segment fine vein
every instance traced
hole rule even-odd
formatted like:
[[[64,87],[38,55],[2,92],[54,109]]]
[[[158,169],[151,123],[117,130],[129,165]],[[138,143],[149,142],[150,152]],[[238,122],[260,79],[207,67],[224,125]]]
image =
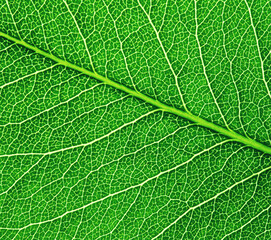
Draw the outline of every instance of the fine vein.
[[[232,130],[229,130],[206,120],[190,113],[173,107],[165,104],[144,94],[129,88],[121,84],[111,80],[95,72],[86,69],[65,60],[59,58],[36,47],[28,43],[23,40],[20,40],[0,31],[0,37],[3,37],[15,43],[25,47],[32,50],[37,53],[54,61],[60,65],[73,69],[98,80],[108,85],[125,92],[130,95],[140,99],[155,106],[163,111],[165,111],[179,116],[189,120],[196,123],[197,125],[202,126],[215,131],[226,136],[230,138],[234,141],[240,142],[255,149],[259,150],[263,152],[271,155],[271,148],[257,141],[247,137],[245,137],[237,133]]]

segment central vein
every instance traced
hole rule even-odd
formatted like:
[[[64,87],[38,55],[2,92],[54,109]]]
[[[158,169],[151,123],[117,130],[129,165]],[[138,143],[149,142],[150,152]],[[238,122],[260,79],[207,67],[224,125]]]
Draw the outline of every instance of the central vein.
[[[271,155],[271,147],[269,147],[252,139],[243,136],[231,130],[229,130],[206,120],[190,113],[181,110],[165,104],[159,101],[139,92],[129,88],[121,84],[111,80],[95,72],[93,72],[69,62],[59,58],[21,40],[18,39],[1,32],[0,33],[0,37],[3,37],[11,41],[34,51],[37,53],[54,61],[61,65],[71,68],[105,83],[106,84],[115,88],[123,91],[130,95],[140,99],[153,105],[164,111],[174,114],[189,120],[196,123],[197,125],[205,127],[215,131],[224,135],[230,138],[234,141],[240,142],[255,149],[259,150],[263,152]]]

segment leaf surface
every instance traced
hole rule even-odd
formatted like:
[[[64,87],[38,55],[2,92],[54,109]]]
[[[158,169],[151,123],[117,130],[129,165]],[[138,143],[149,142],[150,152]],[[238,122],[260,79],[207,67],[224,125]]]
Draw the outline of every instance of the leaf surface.
[[[1,1],[0,32],[0,167],[1,171],[0,198],[0,236],[4,239],[241,239],[270,239],[271,178],[270,174],[271,136],[270,51],[271,1],[253,1],[158,1],[154,2],[140,1],[25,1]]]

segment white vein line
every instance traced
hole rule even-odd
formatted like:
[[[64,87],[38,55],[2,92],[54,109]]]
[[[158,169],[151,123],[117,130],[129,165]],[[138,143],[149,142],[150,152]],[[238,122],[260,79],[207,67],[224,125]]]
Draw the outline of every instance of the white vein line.
[[[68,103],[78,97],[84,93],[85,93],[94,89],[99,86],[103,85],[103,83],[99,83],[90,88],[86,89],[82,91],[78,94],[70,98],[65,101],[59,103],[53,106],[38,113],[28,118],[27,118],[20,122],[8,123],[1,125],[0,126],[1,127],[5,127],[9,125],[20,125],[42,114],[46,112],[48,112],[60,106]],[[77,77],[81,75],[81,74],[74,76]],[[73,76],[72,78],[74,78]],[[70,78],[69,80],[71,80]],[[0,156],[1,158],[1,154]]]
[[[266,56],[264,60],[263,58],[263,62],[267,60],[267,59],[271,53],[271,49],[267,55]]]
[[[238,118],[242,129],[245,135],[248,137],[246,132],[244,128],[244,125],[242,121],[241,114],[241,107],[240,94],[235,80],[233,74],[232,63],[235,57],[231,60],[229,59],[227,49],[226,51],[226,46],[225,41],[226,43],[225,37],[226,35],[224,31],[224,25],[225,21],[224,20],[224,16],[226,3],[225,1],[223,5],[222,16],[221,14],[222,20],[222,26],[221,28],[223,36],[223,48],[227,59],[230,65],[230,73],[231,79],[234,85],[236,92],[238,108]],[[242,35],[240,42],[239,41],[238,47],[236,51],[238,51],[240,44],[241,40],[242,42]]]
[[[251,25],[253,30],[256,42],[257,49],[260,61],[261,67],[262,76],[264,84],[266,88],[268,94],[271,99],[271,94],[266,80],[265,77],[263,61],[263,59],[262,59],[260,50],[259,43],[256,30],[254,25],[252,16],[250,7],[249,6],[247,2],[247,0],[244,0],[246,5],[248,9]]]
[[[65,151],[73,149],[80,147],[88,146],[105,138],[122,129],[125,128],[125,127],[135,123],[140,120],[156,112],[161,111],[160,109],[155,109],[142,115],[134,120],[124,124],[108,133],[90,142],[76,145],[48,152],[42,153],[22,153],[8,154],[0,155],[0,157],[6,157],[31,155],[48,155]]]
[[[62,0],[64,3],[68,11],[73,19],[73,20],[82,39],[86,50],[91,64],[92,69],[94,73],[96,72],[94,67],[90,53],[88,47],[86,43],[86,39],[84,37],[76,20],[67,3],[66,0]]]
[[[12,20],[16,29],[17,32],[20,39],[22,39],[18,29],[17,26],[16,22],[15,21],[14,17],[11,11],[8,0],[6,0],[6,3],[9,11],[12,18]]]
[[[178,80],[178,77],[175,72],[168,57],[167,52],[166,52],[162,42],[160,38],[159,34],[150,17],[150,16],[145,10],[141,4],[139,0],[137,0],[138,3],[140,7],[143,11],[144,13],[147,17],[151,26],[153,29],[156,35],[157,39],[164,54],[166,60],[173,75],[175,80],[175,83],[177,87],[181,100],[185,110],[188,112],[189,112],[187,108],[183,98],[183,94],[181,92]]]
[[[45,154],[46,153],[16,153],[12,154],[4,154],[0,155],[0,159],[2,157],[6,157],[21,156],[36,156],[41,155],[41,156]]]
[[[240,227],[229,233],[224,236],[221,240],[222,240],[234,233],[238,231],[243,229],[243,228],[249,224],[254,220],[257,218],[263,213],[267,211],[271,208],[271,204],[268,208],[264,209],[255,216],[252,218],[246,223]]]
[[[152,214],[147,217],[147,218],[145,217],[138,228],[137,229],[137,235],[131,238],[130,240],[132,240],[136,239],[138,235],[139,235],[142,228],[142,227],[145,223],[153,214],[152,212]],[[149,198],[148,201],[147,205],[144,208],[144,214],[141,215],[146,216],[147,214],[146,212],[148,211],[146,210],[150,208],[150,204],[152,200],[152,198]],[[153,187],[150,196],[153,196],[155,191],[155,188],[157,185],[157,183],[158,179],[156,179],[154,184],[155,187]],[[167,203],[166,205],[168,205]]]
[[[58,216],[51,219],[40,222],[32,223],[20,228],[14,228],[0,227],[0,230],[19,230],[19,231],[34,225],[38,225],[54,221],[67,215],[68,214],[75,212],[88,207],[96,203],[100,202],[109,198],[128,191],[142,186],[151,181],[160,177],[160,176],[173,171],[181,167],[182,166],[187,164],[197,157],[213,149],[226,143],[232,141],[230,140],[226,140],[215,144],[214,145],[195,154],[191,158],[184,162],[174,167],[164,171],[154,176],[149,178],[142,182],[138,184],[119,191],[108,195],[102,198],[96,200],[78,208],[68,211]],[[218,194],[216,196],[209,199],[200,204],[201,205],[205,204],[206,203],[221,194],[231,189],[238,184],[247,180],[255,175],[257,175],[265,171],[270,168],[271,168],[271,166],[268,168],[264,169],[256,174],[254,174],[247,178],[241,181],[236,183],[230,187]]]
[[[222,170],[225,166],[228,160],[235,154],[242,149],[246,147],[242,147],[236,151],[229,156],[225,161],[222,167],[217,171],[213,173],[209,176],[208,177],[208,178],[201,182],[201,184],[195,189],[194,190],[190,196],[186,201],[187,202],[189,202],[190,199],[197,190],[203,185],[205,181],[215,174],[221,171],[222,171]],[[155,214],[153,213],[150,215],[142,221],[140,228],[141,228],[144,223]],[[159,211],[167,206],[168,206],[169,202],[167,204],[162,207]],[[187,227],[185,228],[188,228],[188,224]],[[132,239],[134,239],[133,237]]]
[[[250,197],[242,203],[242,204],[237,210],[232,212],[231,214],[227,216],[226,223],[224,223],[224,227],[227,223],[229,218],[230,219],[233,216],[237,214],[237,213],[241,213],[241,212],[248,204],[251,200],[253,200],[257,190],[258,186],[259,179],[259,175],[258,175],[256,180],[255,182],[255,186],[253,191]]]
[[[113,163],[121,161],[122,159],[131,155],[135,155],[142,150],[152,146],[156,144],[158,144],[168,138],[174,135],[179,131],[183,129],[187,129],[188,127],[195,126],[195,124],[191,124],[183,127],[180,127],[173,132],[154,142],[152,142],[136,150],[136,151],[125,154],[124,154],[120,157],[119,158],[103,164],[99,166],[99,167],[95,169],[90,171],[84,178],[80,179],[77,183],[72,186],[72,188],[77,185],[78,185],[78,183],[85,179],[87,179],[89,176],[91,174],[98,171],[104,167],[109,165]],[[30,196],[23,198],[17,198],[17,200],[25,200],[31,198],[40,191],[45,188],[62,179],[64,179],[65,175],[73,165],[77,162],[79,157],[80,156],[78,156],[75,162],[72,163],[62,175],[61,177],[56,179],[51,182],[46,184],[41,187],[35,192],[33,192]],[[0,197],[3,194],[8,192],[15,184],[13,184],[11,188],[10,186],[4,193],[0,193]],[[17,183],[23,176],[21,176],[20,179],[16,180]],[[84,149],[83,147],[82,150]]]
[[[192,210],[194,210],[207,203],[218,198],[219,196],[232,189],[238,185],[245,182],[250,179],[256,176],[258,176],[262,173],[270,169],[271,169],[271,166],[268,167],[258,172],[253,174],[246,178],[240,181],[235,183],[229,187],[212,197],[206,200],[199,204],[192,207],[191,207],[174,221],[165,228],[157,235],[153,238],[151,239],[155,239],[162,235],[165,231],[175,224],[184,216]]]
[[[60,64],[57,64],[59,63],[55,64],[47,68],[43,69],[37,71],[24,76],[10,82],[3,84],[5,85],[0,86],[0,90],[1,89],[7,86],[18,82],[24,79],[38,74],[54,68],[56,66]]]
[[[83,222],[84,208],[83,211],[82,211],[79,224],[78,224],[74,235],[72,239],[72,240],[76,239],[76,236],[78,232],[80,227]],[[61,225],[62,224],[59,224],[59,228]],[[59,230],[58,232],[60,232]]]
[[[41,18],[39,10],[37,9],[35,3],[34,4],[33,0],[31,0],[31,2],[33,6],[37,12],[40,22],[43,34],[43,36],[45,43],[46,46],[48,51],[50,51],[50,49],[47,42],[46,37],[44,26],[44,25]],[[45,3],[47,1],[45,1],[40,8],[41,9]]]
[[[78,225],[77,226],[75,233],[73,236],[72,240],[75,239],[79,229],[83,221],[83,217],[84,215],[85,209],[83,209],[81,215],[80,221]],[[78,160],[84,150],[84,148],[82,148],[82,149],[78,156],[76,161]],[[67,200],[70,194],[70,191],[66,199],[66,202],[65,209],[67,209]],[[85,191],[86,183],[86,181],[83,188],[83,192]],[[59,229],[61,226],[61,224],[59,224]]]
[[[201,182],[197,188],[195,189],[187,200],[187,202],[189,201],[192,196],[193,196],[195,192],[199,190],[204,184],[207,181],[212,177],[218,173],[221,172],[223,172],[223,170],[227,164],[230,159],[240,151],[244,149],[245,148],[247,147],[245,146],[243,146],[241,147],[232,153],[226,158],[228,159],[225,159],[223,166],[219,169],[213,172]]]
[[[29,55],[25,55],[27,54],[21,56],[18,58],[14,60],[13,58],[13,62],[7,65],[1,69],[1,72],[5,72],[3,71],[10,67],[14,65],[16,63],[20,61],[25,58],[28,58],[29,56],[29,58],[33,56],[34,55],[36,54],[34,53],[29,53]]]
[[[36,234],[38,233],[39,229],[39,228],[38,226],[36,230],[33,234],[32,232],[32,236],[31,240],[36,240]],[[12,238],[15,239],[16,239],[17,235],[17,234]]]
[[[38,161],[34,164],[26,171],[17,179],[16,179],[12,185],[6,190],[1,193],[0,194],[1,197],[2,195],[7,193],[10,189],[14,187],[18,181],[19,181],[28,173],[37,165],[38,165],[45,156],[44,154]]]
[[[112,230],[106,234],[103,235],[98,237],[97,240],[102,238],[108,235],[112,235],[112,233],[116,230],[119,225],[123,220],[128,213],[132,207],[136,202],[140,194],[142,187],[141,185],[136,196],[134,200],[130,205],[126,211],[118,222]]]
[[[196,30],[195,35],[199,51],[201,61],[203,69],[203,72],[207,82],[208,87],[211,93],[212,97],[223,120],[227,128],[229,128],[227,123],[224,117],[218,104],[214,94],[209,80],[207,75],[205,66],[202,54],[200,42],[198,36],[198,26],[199,28],[197,17],[197,0],[194,0],[195,6],[195,18]]]
[[[162,19],[162,22],[160,27],[158,31],[159,33],[164,25],[165,21],[165,17],[167,13],[168,3],[169,5],[168,0],[166,0],[165,7],[166,8],[162,11],[164,12]],[[150,10],[149,14],[150,16],[152,5],[153,4],[150,4]],[[175,32],[175,29],[174,30]],[[173,46],[173,43],[172,44]]]
[[[108,4],[105,3],[104,0],[102,1],[105,6],[110,17],[113,22],[117,38],[119,40],[120,46],[120,50],[122,54],[124,61],[126,69],[128,73],[130,80],[131,78],[132,84],[133,86],[136,91],[137,91],[136,85],[135,85],[129,69],[125,54],[123,48],[123,43],[120,38],[118,32],[116,24],[117,18],[116,21],[114,20],[112,15],[109,10]]]
[[[193,212],[192,212],[189,218],[189,220],[187,224],[186,225],[185,230],[183,234],[181,239],[179,240],[183,240],[186,233],[189,233],[188,228],[190,225],[193,218]]]
[[[14,46],[18,46],[17,45],[16,43],[11,43],[13,44],[10,44],[6,47],[1,49],[0,52],[0,53],[8,50]],[[7,41],[9,41],[8,39]],[[3,41],[4,43],[4,40]]]
[[[100,116],[100,119],[94,124],[97,125],[103,119],[104,115],[107,111],[109,106],[115,103],[117,103],[126,99],[127,98],[129,98],[129,95],[124,95],[123,97],[119,98],[116,99],[108,102],[108,103],[93,107],[91,110],[83,112],[83,113],[75,117],[70,121],[66,122],[65,123],[54,128],[52,128],[54,132],[55,131],[58,129],[60,129],[64,126],[71,124],[75,121],[83,116],[91,113],[98,109],[105,108],[105,109],[104,113]]]
[[[204,23],[204,22],[210,15],[217,6],[217,5],[221,3],[221,1],[217,1],[216,1],[215,5],[214,3],[212,7],[208,12],[204,18],[199,24],[199,26]],[[227,1],[223,2],[225,1],[222,1],[225,5],[226,2]]]

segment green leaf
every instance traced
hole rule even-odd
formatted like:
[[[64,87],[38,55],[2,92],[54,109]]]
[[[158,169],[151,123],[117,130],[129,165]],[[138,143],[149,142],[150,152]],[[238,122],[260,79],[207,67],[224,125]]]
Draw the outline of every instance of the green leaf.
[[[0,34],[0,231],[1,239],[251,239],[271,239],[271,163],[271,43],[270,39],[271,17],[271,1],[265,1],[99,1],[34,1],[23,0],[19,1],[1,1]]]

